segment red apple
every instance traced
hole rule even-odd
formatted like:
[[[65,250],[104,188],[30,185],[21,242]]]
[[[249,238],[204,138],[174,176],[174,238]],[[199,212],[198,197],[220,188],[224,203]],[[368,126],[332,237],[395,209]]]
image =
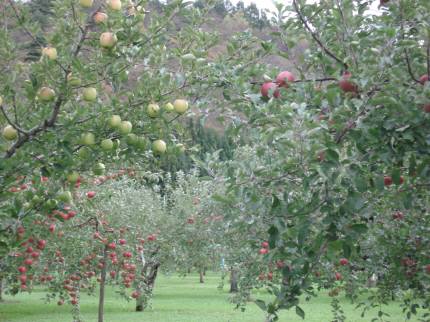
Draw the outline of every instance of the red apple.
[[[139,297],[140,295],[141,294],[137,291],[133,291],[135,292],[132,292],[131,297],[135,299]]]
[[[86,194],[87,198],[90,199],[94,198],[96,194],[96,192],[94,191],[88,191]]]
[[[268,253],[268,249],[266,248],[262,248],[259,250],[259,254],[263,255]]]
[[[37,244],[37,248],[41,250],[42,250],[44,249],[46,245],[46,241],[44,240],[38,240]]]
[[[384,184],[385,186],[389,186],[392,185],[393,181],[391,177],[392,176],[384,176]]]
[[[419,79],[419,81],[423,86],[428,80],[429,82],[429,75],[425,74],[426,75],[422,75]]]
[[[20,266],[19,268],[18,266],[18,271],[21,273],[25,273],[27,270],[28,269],[24,266]]]
[[[345,266],[349,264],[349,263],[348,259],[344,258],[341,258],[339,261],[340,265]]]
[[[33,264],[33,260],[28,258],[29,259],[25,259],[24,262],[25,265],[30,266]]]
[[[423,106],[423,111],[426,113],[430,113],[430,103],[426,104]]]
[[[269,247],[269,243],[267,241],[263,241],[261,244],[262,247],[264,248],[268,248]]]
[[[288,86],[288,82],[294,82],[295,80],[295,75],[288,71],[284,71],[280,73],[279,73],[276,78],[276,83],[277,83],[279,87],[283,87],[287,88]]]
[[[121,245],[125,245],[126,244],[126,240],[124,239],[119,239],[120,246]]]
[[[272,93],[271,96],[272,94],[274,98],[279,98],[280,96],[280,92],[278,87],[275,83],[271,82],[266,82],[262,84],[260,91],[262,96],[268,98],[270,97],[270,93]]]
[[[113,242],[112,242],[108,244],[108,248],[113,250],[116,249],[116,244]],[[116,253],[111,253],[111,255],[114,254]]]
[[[352,76],[352,74],[350,72],[346,71],[341,78],[341,79],[339,82],[339,86],[342,91],[348,93],[348,92],[352,93],[356,93],[358,92],[358,88],[356,84],[350,81],[350,79]]]
[[[342,277],[341,273],[337,272],[335,274],[335,278],[337,281],[342,280]]]

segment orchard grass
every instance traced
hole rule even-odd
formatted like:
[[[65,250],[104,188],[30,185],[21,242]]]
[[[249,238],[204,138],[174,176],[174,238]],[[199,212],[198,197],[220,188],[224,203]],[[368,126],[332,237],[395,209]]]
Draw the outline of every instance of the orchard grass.
[[[155,293],[151,308],[142,313],[134,312],[134,301],[127,302],[116,294],[114,288],[108,287],[105,305],[105,321],[110,322],[240,322],[264,322],[264,313],[253,303],[249,303],[245,311],[235,310],[233,304],[229,303],[228,283],[225,284],[223,292],[217,289],[220,281],[219,273],[208,273],[204,284],[198,283],[198,275],[194,274],[184,277],[160,275],[156,282]],[[22,293],[15,297],[4,295],[4,302],[0,303],[0,321],[5,322],[70,322],[72,318],[70,312],[72,307],[67,304],[59,306],[54,302],[47,304],[43,303],[44,293],[42,289],[36,289],[32,294]],[[325,322],[332,321],[331,298],[325,292],[308,302],[301,304],[306,314],[305,321],[316,322]],[[369,321],[377,315],[377,309],[363,318],[360,317],[361,310],[355,310],[355,305],[351,303],[341,294],[338,298],[340,301],[348,322]],[[84,321],[97,321],[97,298],[84,295],[81,301],[81,312]],[[388,306],[383,307],[384,312],[390,314],[388,321],[404,321],[399,303],[392,303]],[[282,312],[279,321],[292,322],[304,321],[293,312]],[[263,291],[256,291],[253,298],[269,299],[268,295]],[[409,321],[419,321],[413,319]]]

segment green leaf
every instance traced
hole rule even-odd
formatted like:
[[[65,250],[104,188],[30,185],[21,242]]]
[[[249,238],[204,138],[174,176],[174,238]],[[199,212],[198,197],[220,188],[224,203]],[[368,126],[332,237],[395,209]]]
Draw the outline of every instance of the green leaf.
[[[264,301],[259,299],[258,299],[256,300],[255,301],[255,302],[260,309],[266,312],[267,311],[267,307]]]
[[[349,228],[359,234],[361,234],[366,233],[368,229],[367,225],[363,224],[355,224],[353,225]]]
[[[295,307],[296,314],[302,318],[303,320],[305,317],[305,312],[298,306]]]

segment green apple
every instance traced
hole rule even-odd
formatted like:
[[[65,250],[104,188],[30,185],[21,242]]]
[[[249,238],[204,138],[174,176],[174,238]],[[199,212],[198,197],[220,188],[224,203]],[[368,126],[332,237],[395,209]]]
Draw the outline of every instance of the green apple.
[[[80,148],[78,152],[78,156],[83,159],[87,159],[91,155],[91,151],[92,152],[90,148],[86,147],[81,147],[83,148]]]
[[[79,177],[80,176],[78,172],[74,171],[70,173],[67,176],[67,181],[70,183],[76,183],[78,181]]]
[[[146,148],[146,141],[144,137],[138,137],[137,147],[140,149],[142,149],[142,150]]]
[[[120,127],[121,123],[121,117],[118,115],[113,115],[107,120],[108,126],[112,128],[116,128]]]
[[[92,7],[93,3],[93,0],[80,0],[79,2],[81,6],[85,8],[89,8]]]
[[[108,3],[109,6],[111,10],[117,11],[121,10],[122,6],[121,1],[119,0],[109,0]]]
[[[111,32],[105,32],[100,35],[100,43],[101,47],[106,48],[113,48],[117,42],[117,38],[115,34]]]
[[[184,153],[186,149],[184,144],[180,143],[178,143],[177,145],[176,143],[176,148],[180,153]]]
[[[57,196],[57,200],[61,201],[65,203],[70,203],[72,200],[72,193],[69,191],[61,191]]]
[[[57,200],[53,199],[48,199],[45,204],[46,208],[51,209],[56,208],[58,204]]]
[[[52,89],[48,87],[43,87],[38,91],[37,96],[40,101],[47,102],[54,100],[55,96],[55,91]]]
[[[127,134],[131,133],[132,129],[132,123],[128,121],[122,121],[119,127],[119,133],[123,135],[127,135]]]
[[[84,135],[83,133],[81,140],[83,145],[90,146],[95,144],[95,137],[93,133],[85,133]]]
[[[164,154],[166,152],[167,148],[166,143],[162,140],[157,140],[153,142],[152,148],[154,152],[154,153],[159,154]]]
[[[148,105],[146,111],[148,116],[152,118],[158,117],[160,109],[158,105],[159,104],[157,104],[152,103]]]
[[[132,146],[137,145],[138,141],[138,136],[136,134],[130,133],[132,134],[128,134],[126,140],[127,144],[132,145]]]
[[[3,133],[2,134],[4,138],[5,139],[9,141],[15,140],[18,136],[18,132],[15,128],[10,125],[8,125],[3,129]]]
[[[48,59],[52,60],[56,60],[57,58],[57,52],[56,48],[50,47],[46,47],[42,49],[42,55],[47,57]]]
[[[114,144],[112,140],[110,139],[106,139],[102,140],[101,144],[101,148],[106,151],[109,151],[113,149]]]
[[[196,62],[198,65],[202,65],[206,63],[206,59],[204,58],[197,58]]]
[[[83,98],[85,101],[92,102],[96,101],[97,97],[97,91],[96,89],[92,87],[88,87],[83,89]]]
[[[190,63],[194,62],[196,58],[193,54],[189,53],[188,54],[184,54],[181,58],[182,59],[184,63]]]
[[[89,158],[92,153],[91,149],[87,147],[84,147],[80,148],[78,152],[78,156],[82,159],[86,159]]]
[[[98,163],[94,166],[93,171],[93,173],[96,175],[102,175],[105,171],[105,165],[102,163]]]
[[[188,102],[186,100],[182,99],[176,99],[173,104],[175,111],[179,114],[184,114],[188,109]]]
[[[81,83],[81,79],[78,78],[73,76],[72,73],[69,73],[67,77],[68,84],[71,86],[75,87],[80,86],[82,82]]]
[[[174,107],[172,103],[168,102],[168,103],[164,105],[164,109],[168,112],[170,112],[174,111]]]

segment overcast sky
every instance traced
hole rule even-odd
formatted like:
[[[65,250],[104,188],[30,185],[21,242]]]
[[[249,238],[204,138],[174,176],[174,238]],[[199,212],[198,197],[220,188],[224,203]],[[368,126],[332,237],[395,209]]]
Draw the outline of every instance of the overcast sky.
[[[275,7],[272,0],[241,0],[246,4],[244,5],[248,5],[252,3],[255,3],[260,9],[265,8],[275,11]],[[377,0],[373,0],[373,2],[371,6],[371,12],[376,12],[378,11],[378,7],[379,1]],[[279,2],[285,4],[289,4],[293,1],[289,0],[279,0],[275,2]],[[236,4],[239,0],[231,0],[232,3]],[[307,1],[311,2],[310,0]]]

